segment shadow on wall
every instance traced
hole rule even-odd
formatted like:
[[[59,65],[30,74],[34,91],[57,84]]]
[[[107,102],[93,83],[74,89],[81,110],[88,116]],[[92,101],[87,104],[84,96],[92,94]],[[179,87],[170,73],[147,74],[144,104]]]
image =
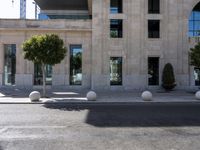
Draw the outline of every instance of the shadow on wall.
[[[43,106],[50,109],[59,109],[65,111],[74,111],[89,110],[88,114],[86,118],[85,123],[95,126],[100,127],[158,127],[163,126],[161,127],[184,126],[200,126],[200,104],[154,104],[128,105],[124,106],[114,105],[101,105],[73,104],[72,105],[66,104],[50,104],[48,103]]]

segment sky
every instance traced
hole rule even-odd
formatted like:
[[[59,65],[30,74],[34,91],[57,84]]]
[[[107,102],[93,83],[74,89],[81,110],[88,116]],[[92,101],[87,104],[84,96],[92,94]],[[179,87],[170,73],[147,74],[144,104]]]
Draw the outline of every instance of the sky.
[[[20,17],[20,0],[4,0],[0,0],[0,18],[7,18],[11,19],[11,18],[15,19],[19,19]],[[33,3],[34,0],[25,0],[27,1],[26,16],[27,19],[34,19],[35,17],[35,5]],[[13,1],[13,3],[11,2]]]

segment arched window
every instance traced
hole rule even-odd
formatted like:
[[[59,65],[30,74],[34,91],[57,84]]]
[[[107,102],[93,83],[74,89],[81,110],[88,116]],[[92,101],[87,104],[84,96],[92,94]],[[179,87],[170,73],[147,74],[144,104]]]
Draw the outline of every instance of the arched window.
[[[192,11],[192,12],[189,19],[189,37],[198,36],[200,36],[200,3],[198,3],[194,8]]]

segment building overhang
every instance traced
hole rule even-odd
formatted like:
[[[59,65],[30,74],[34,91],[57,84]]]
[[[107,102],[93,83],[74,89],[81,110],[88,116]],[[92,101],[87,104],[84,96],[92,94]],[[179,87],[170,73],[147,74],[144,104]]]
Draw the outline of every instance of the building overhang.
[[[88,0],[35,0],[35,1],[39,6],[42,10],[89,10],[88,4]]]

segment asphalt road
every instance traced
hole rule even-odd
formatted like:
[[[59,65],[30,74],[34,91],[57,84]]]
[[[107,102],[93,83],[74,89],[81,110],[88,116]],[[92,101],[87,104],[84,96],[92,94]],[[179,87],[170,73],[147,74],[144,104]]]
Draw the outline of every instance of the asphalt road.
[[[0,150],[200,150],[200,104],[184,104],[180,105],[176,104],[157,104],[116,106],[112,105],[106,106],[107,105],[74,106],[46,104],[47,105],[33,105],[29,104],[25,105],[0,105]]]

